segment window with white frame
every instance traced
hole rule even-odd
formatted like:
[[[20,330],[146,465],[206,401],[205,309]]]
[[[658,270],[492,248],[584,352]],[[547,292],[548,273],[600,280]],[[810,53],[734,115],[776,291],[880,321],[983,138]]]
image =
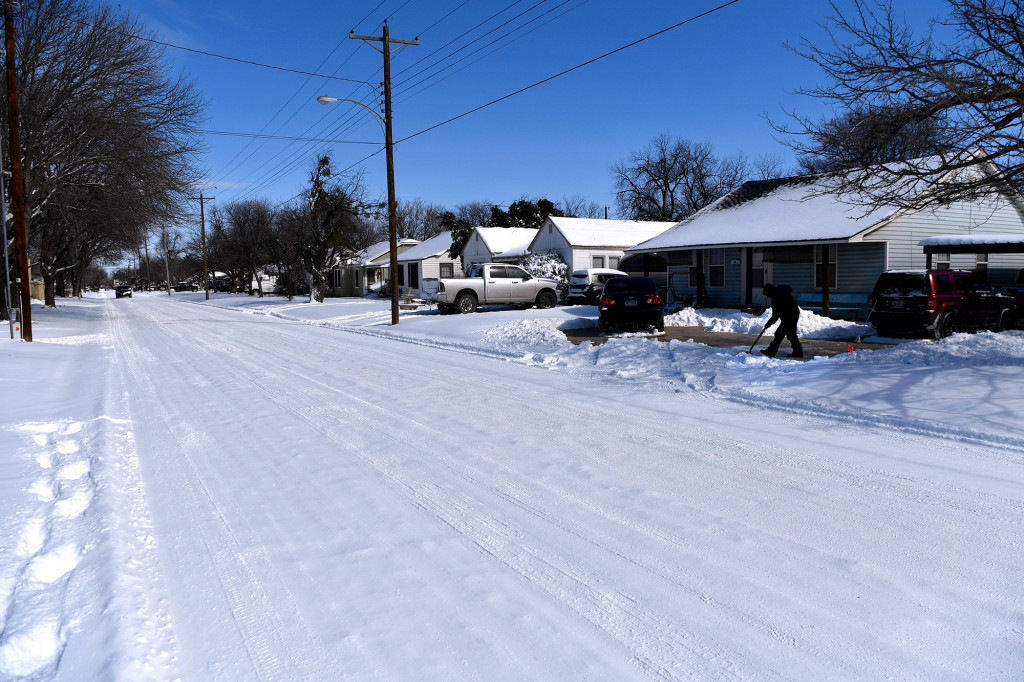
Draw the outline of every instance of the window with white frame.
[[[726,283],[725,270],[725,248],[714,248],[708,250],[708,283],[709,287],[718,288],[724,288]]]
[[[935,253],[934,256],[935,269],[940,270],[946,270],[951,269],[951,257],[949,253]]]
[[[454,278],[454,263],[439,263],[439,274],[440,278]]]
[[[592,268],[604,268],[605,260],[604,256],[592,256]]]
[[[612,269],[618,269],[620,262],[620,257],[609,257],[608,262],[608,267]]]
[[[828,259],[829,271],[828,288],[831,289],[837,287],[837,249],[835,245],[828,245]],[[819,245],[815,247],[815,281],[814,286],[819,289],[823,288],[824,276],[824,267],[823,256],[824,246]]]

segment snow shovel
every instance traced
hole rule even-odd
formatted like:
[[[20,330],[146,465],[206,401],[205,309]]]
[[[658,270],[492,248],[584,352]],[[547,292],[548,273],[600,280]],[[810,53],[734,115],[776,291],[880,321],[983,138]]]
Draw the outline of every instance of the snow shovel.
[[[767,325],[765,325],[747,352],[748,354],[752,354],[754,348],[767,329]]]

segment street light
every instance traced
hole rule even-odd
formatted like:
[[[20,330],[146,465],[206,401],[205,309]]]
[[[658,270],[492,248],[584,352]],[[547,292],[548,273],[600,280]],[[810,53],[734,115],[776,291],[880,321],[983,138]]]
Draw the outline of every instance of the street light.
[[[324,105],[343,101],[355,104],[362,107],[374,115],[378,122],[382,124],[385,135],[388,198],[388,225],[390,257],[389,261],[392,317],[392,325],[397,325],[399,321],[399,302],[397,268],[397,212],[394,176],[393,142],[391,120],[390,97],[390,87],[385,87],[385,113],[383,117],[372,108],[361,102],[354,100],[323,95],[318,97],[317,101]],[[389,59],[384,62],[389,67]]]

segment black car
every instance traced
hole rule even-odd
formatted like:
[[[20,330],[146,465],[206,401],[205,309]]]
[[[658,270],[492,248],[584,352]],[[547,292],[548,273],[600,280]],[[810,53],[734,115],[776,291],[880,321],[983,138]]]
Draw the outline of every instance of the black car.
[[[132,290],[131,286],[127,285],[119,285],[115,287],[115,297],[118,298],[127,297],[132,298]]]
[[[652,326],[659,331],[664,331],[664,302],[654,281],[648,277],[619,277],[610,279],[605,283],[598,309],[599,314],[598,321],[600,333],[604,333],[610,328],[627,328],[642,330]]]

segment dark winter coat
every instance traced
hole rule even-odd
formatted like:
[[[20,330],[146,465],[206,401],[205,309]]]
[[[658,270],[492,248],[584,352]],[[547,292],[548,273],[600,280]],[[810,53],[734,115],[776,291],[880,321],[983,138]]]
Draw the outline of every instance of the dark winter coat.
[[[763,289],[763,293],[771,299],[772,316],[765,326],[770,328],[776,321],[781,320],[784,326],[795,328],[801,311],[792,295],[792,288],[787,285],[775,286],[771,284],[766,284]]]

